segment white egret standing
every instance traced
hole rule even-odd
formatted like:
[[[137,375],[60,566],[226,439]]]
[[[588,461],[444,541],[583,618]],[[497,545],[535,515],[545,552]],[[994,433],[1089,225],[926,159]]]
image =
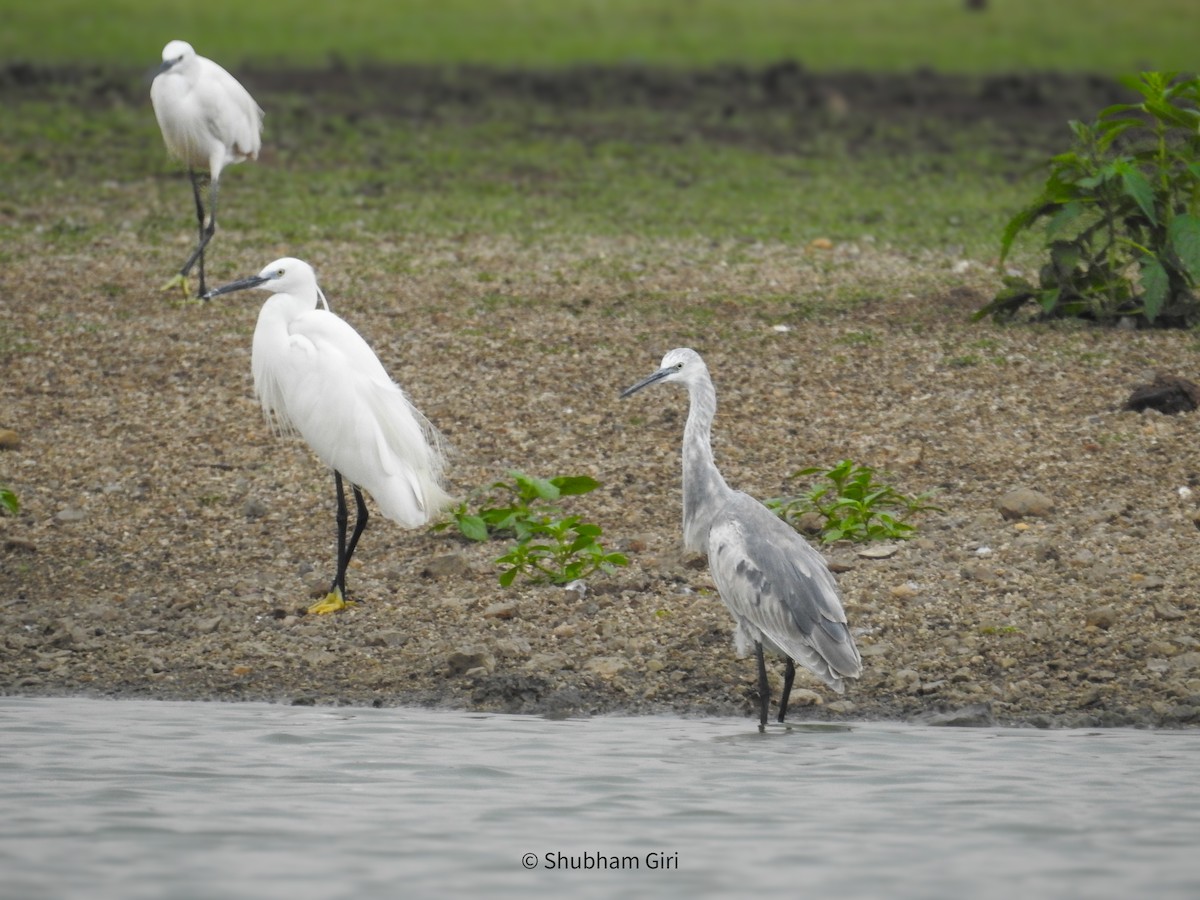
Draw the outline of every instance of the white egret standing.
[[[370,493],[384,516],[409,529],[426,524],[450,499],[440,485],[443,464],[438,433],[391,378],[362,336],[330,310],[310,265],[298,259],[283,258],[269,264],[258,274],[207,292],[204,299],[254,286],[272,292],[260,311],[253,339],[252,368],[256,393],[266,416],[282,432],[296,431],[334,472],[337,498],[338,556],[336,573],[328,596],[308,609],[314,613],[331,612],[346,606],[345,572],[369,517],[361,488]],[[351,483],[357,507],[356,526],[347,542],[348,514],[342,476]]]
[[[657,371],[622,392],[624,398],[654,383],[682,383],[689,392],[690,406],[683,437],[683,526],[685,547],[708,556],[712,577],[723,600],[736,621],[735,643],[739,656],[747,656],[752,646],[757,656],[761,727],[767,723],[770,702],[763,648],[788,660],[777,721],[784,722],[797,661],[840,694],[844,689],[844,679],[861,675],[861,658],[851,635],[833,578],[822,556],[790,527],[753,497],[730,488],[715,465],[710,439],[717,395],[703,358],[691,348],[669,350]]]
[[[168,151],[187,166],[193,189],[199,228],[198,246],[168,286],[181,284],[186,295],[188,274],[197,261],[201,296],[206,292],[204,260],[205,250],[216,229],[219,175],[226,165],[257,158],[261,145],[262,110],[243,86],[220,65],[196,53],[191,44],[174,39],[163,49],[162,62],[151,84],[151,101]],[[209,206],[207,223],[197,171],[206,167],[209,174]]]

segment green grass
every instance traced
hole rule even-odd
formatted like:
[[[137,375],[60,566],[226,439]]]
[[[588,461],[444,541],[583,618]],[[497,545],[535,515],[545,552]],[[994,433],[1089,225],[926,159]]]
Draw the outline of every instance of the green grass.
[[[943,151],[932,155],[918,132],[950,127],[933,120],[835,123],[810,110],[739,108],[731,117],[699,103],[684,111],[643,106],[503,104],[415,112],[367,80],[348,114],[341,100],[279,91],[258,98],[268,110],[263,160],[226,170],[222,241],[246,240],[304,255],[320,241],[411,235],[504,234],[530,243],[548,237],[626,236],[804,244],[820,236],[839,242],[872,239],[907,251],[944,250],[982,260],[994,258],[1002,225],[1034,189],[1028,175],[1039,157],[985,129],[946,131]],[[794,56],[813,68],[909,68],[923,63],[961,72],[1034,67],[1123,71],[1145,64],[1184,65],[1194,53],[1188,30],[1177,26],[1192,8],[1179,0],[1147,0],[1134,11],[1100,0],[1078,0],[1050,6],[1030,0],[994,0],[987,14],[968,14],[957,0],[848,0],[842,3],[787,0],[583,0],[361,2],[352,4],[157,0],[58,0],[41,4],[0,0],[0,57],[106,65],[102,84],[5,88],[0,124],[0,263],[31,238],[62,252],[87,248],[118,224],[150,244],[192,229],[190,193],[180,168],[166,157],[139,74],[169,37],[185,36],[242,75],[238,60],[323,64],[329,58],[551,65],[581,60],[638,60],[676,64],[736,59],[754,63]]]
[[[446,236],[474,233],[506,234],[528,242],[556,236],[635,236],[805,244],[818,236],[844,242],[865,237],[910,249],[954,249],[976,257],[993,256],[1006,214],[1029,192],[1005,174],[1011,167],[978,148],[935,161],[901,152],[860,158],[851,166],[836,147],[802,156],[692,138],[676,141],[671,123],[656,123],[647,118],[622,132],[585,141],[572,132],[544,135],[528,122],[508,115],[472,123],[449,121],[415,124],[389,119],[357,120],[353,129],[335,115],[312,119],[284,114],[268,119],[269,159],[228,169],[223,179],[224,219],[262,242],[303,247],[310,242],[374,234]],[[23,214],[0,217],[0,237],[16,238],[34,222],[43,240],[61,249],[83,247],[117,221],[151,242],[192,228],[190,191],[179,167],[167,158],[150,109],[118,104],[103,110],[78,102],[30,100],[13,105],[13,115],[0,118],[0,166],[12,175],[0,180],[6,194],[0,208]]]
[[[960,0],[526,0],[360,0],[342,5],[319,0],[48,0],[0,1],[0,60],[153,64],[166,40],[181,37],[225,64],[286,62],[311,65],[336,57],[349,61],[474,62],[524,66],[632,60],[686,66],[723,61],[762,62],[791,58],[817,69],[868,68],[890,70],[929,66],[948,71],[973,72],[1036,68],[1117,73],[1143,68],[1190,69],[1196,62],[1193,0],[1144,0],[1117,4],[1108,0],[992,0],[986,13],[968,13]]]

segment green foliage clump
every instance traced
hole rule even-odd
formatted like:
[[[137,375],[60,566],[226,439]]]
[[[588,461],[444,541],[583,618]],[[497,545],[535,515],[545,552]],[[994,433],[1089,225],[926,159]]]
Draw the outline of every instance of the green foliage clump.
[[[1200,140],[1200,78],[1179,78],[1175,73],[1144,72],[1123,82],[1143,96],[1141,102],[1113,105],[1100,112],[1095,123],[1070,122],[1076,143],[1072,150],[1050,158],[1049,174],[1039,196],[1010,220],[1002,236],[1001,265],[1007,257],[1018,234],[1045,219],[1045,245],[1050,258],[1041,268],[1036,284],[1018,276],[1005,277],[1005,288],[975,316],[1008,319],[1030,300],[1036,302],[1043,317],[1081,317],[1107,323],[1128,316],[1144,324],[1186,326],[1200,321]]]
[[[772,498],[765,504],[792,526],[798,527],[801,517],[808,513],[817,513],[823,521],[819,534],[823,543],[845,540],[857,542],[910,538],[916,527],[905,520],[917,512],[940,509],[928,503],[928,494],[910,496],[875,481],[875,471],[869,467],[857,465],[847,458],[827,471],[815,466],[792,473],[791,478],[821,476],[806,492],[795,496]]]
[[[556,502],[562,497],[590,492],[599,486],[599,482],[588,476],[559,476],[547,479],[529,476],[517,471],[510,471],[511,482],[497,481],[488,488],[489,496],[498,497],[489,505],[479,505],[473,513],[466,500],[451,511],[451,521],[434,527],[441,529],[454,525],[462,536],[474,541],[483,541],[506,534],[517,540],[510,550],[495,561],[504,568],[499,577],[500,585],[508,587],[521,575],[534,583],[564,584],[600,571],[609,571],[628,562],[623,554],[606,551],[598,540],[603,531],[600,526],[585,522],[578,516],[564,516]]]
[[[19,500],[15,493],[6,487],[0,486],[0,511],[4,511],[14,516],[18,514],[20,509],[20,505]]]

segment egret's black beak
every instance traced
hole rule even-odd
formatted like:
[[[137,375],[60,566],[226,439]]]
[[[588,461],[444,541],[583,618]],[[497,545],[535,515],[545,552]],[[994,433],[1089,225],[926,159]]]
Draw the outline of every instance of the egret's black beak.
[[[178,60],[165,60],[159,64],[148,69],[144,76],[144,83],[152,83],[157,76],[169,70]]]
[[[661,369],[624,390],[620,395],[621,399],[627,397],[646,387],[659,381],[676,370],[674,367]]]
[[[208,291],[202,295],[201,299],[208,300],[216,296],[237,291],[256,287],[270,280],[268,276],[257,275],[242,279]]]

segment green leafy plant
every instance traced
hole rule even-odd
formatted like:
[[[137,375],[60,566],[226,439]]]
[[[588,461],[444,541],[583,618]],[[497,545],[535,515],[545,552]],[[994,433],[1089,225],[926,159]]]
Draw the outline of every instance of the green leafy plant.
[[[451,521],[437,524],[434,529],[441,530],[454,525],[464,537],[474,541],[485,541],[492,537],[507,533],[521,540],[528,538],[539,523],[561,512],[555,502],[564,496],[584,494],[598,488],[599,482],[588,476],[559,476],[548,479],[538,478],[513,470],[508,473],[509,481],[496,481],[484,491],[491,498],[490,505],[480,505],[472,513],[468,501],[464,501],[450,511]]]
[[[606,551],[597,539],[602,533],[600,526],[584,522],[577,516],[563,516],[557,502],[562,497],[587,493],[598,487],[599,482],[588,476],[559,476],[547,479],[532,477],[515,470],[508,473],[509,481],[496,481],[485,490],[486,499],[473,510],[466,500],[451,511],[451,520],[435,526],[438,530],[454,526],[468,540],[482,541],[508,534],[517,540],[514,546],[495,561],[505,567],[498,578],[502,586],[510,586],[520,575],[535,583],[544,582],[564,584],[600,571],[609,571],[628,562],[623,554]]]
[[[904,539],[911,537],[916,527],[905,520],[919,512],[940,509],[927,502],[928,494],[910,496],[875,481],[875,470],[846,459],[827,471],[815,466],[792,473],[791,478],[822,476],[804,493],[796,496],[773,498],[765,503],[793,527],[798,527],[801,517],[808,513],[814,513],[821,517],[820,539],[827,544],[839,540],[864,541]]]
[[[496,560],[499,564],[509,566],[498,576],[501,586],[509,587],[518,576],[523,576],[534,583],[545,582],[564,584],[587,576],[597,571],[611,571],[614,567],[627,565],[627,557],[617,552],[607,552],[597,540],[603,531],[598,525],[582,522],[578,516],[571,516],[561,519],[549,519],[537,523],[527,539],[519,540],[509,552]]]
[[[15,493],[6,487],[0,486],[0,509],[14,516],[18,514],[20,509],[20,505],[19,500]]]
[[[1005,276],[1004,289],[975,315],[1009,319],[1030,300],[1036,302],[1043,317],[1083,317],[1105,322],[1128,316],[1148,324],[1187,326],[1200,320],[1200,152],[1200,78],[1180,78],[1174,73],[1145,72],[1122,81],[1141,95],[1141,102],[1113,105],[1101,111],[1094,123],[1069,122],[1075,137],[1075,148],[1049,159],[1049,174],[1039,196],[1009,221],[1001,239],[1001,265],[1008,256],[1018,235],[1044,220],[1048,261],[1041,267],[1036,285],[1019,276]]]

